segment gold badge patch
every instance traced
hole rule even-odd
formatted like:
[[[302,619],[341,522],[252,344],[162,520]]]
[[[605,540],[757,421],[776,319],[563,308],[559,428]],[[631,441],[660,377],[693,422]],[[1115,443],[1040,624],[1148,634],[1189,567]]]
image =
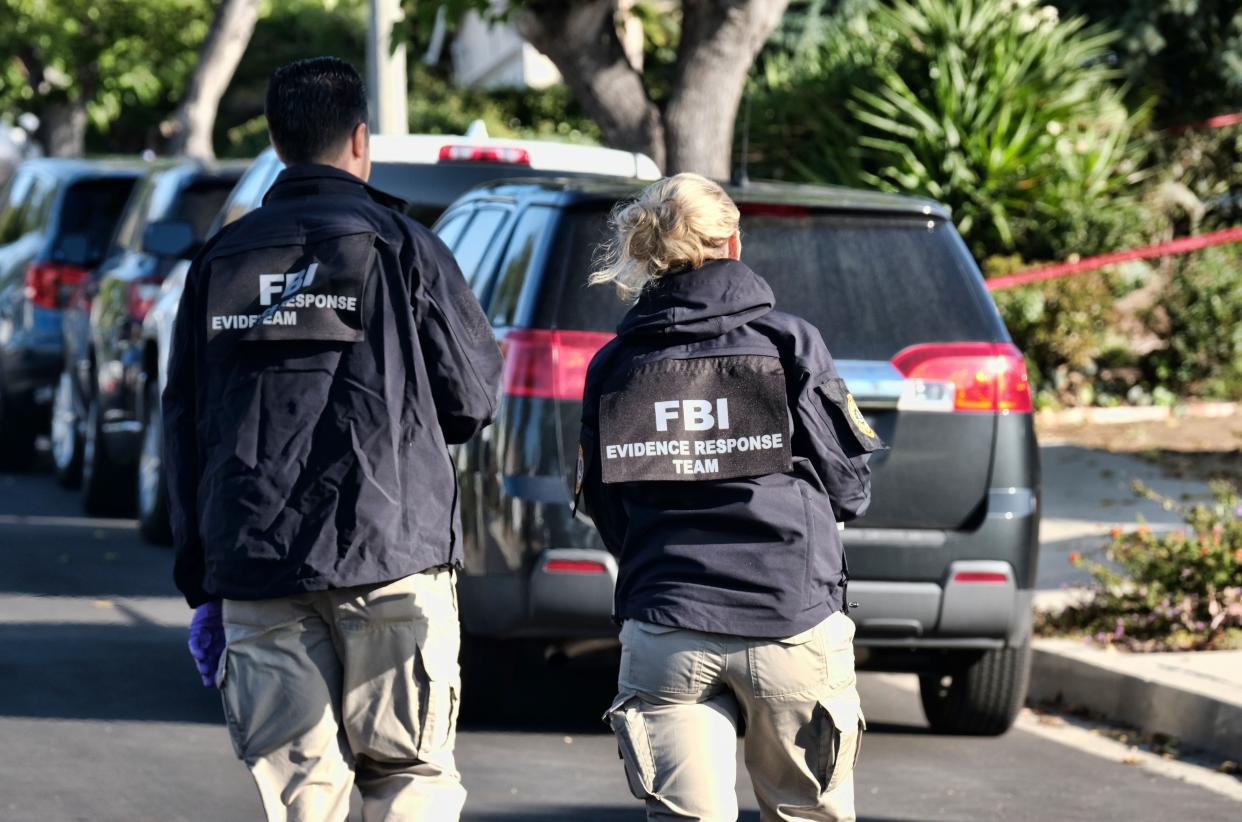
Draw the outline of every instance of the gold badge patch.
[[[852,420],[860,431],[868,437],[874,438],[878,438],[875,432],[869,424],[861,412],[852,394],[847,394],[847,400],[848,412]]]
[[[578,453],[576,473],[575,496],[580,495],[585,473],[584,452],[581,443],[578,447]]]

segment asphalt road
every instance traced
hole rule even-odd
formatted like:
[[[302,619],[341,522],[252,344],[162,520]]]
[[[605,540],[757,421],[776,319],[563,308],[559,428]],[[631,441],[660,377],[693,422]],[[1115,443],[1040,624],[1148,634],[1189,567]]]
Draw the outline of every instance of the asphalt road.
[[[243,768],[233,759],[215,693],[200,686],[184,645],[188,612],[170,585],[170,551],[142,544],[132,521],[84,519],[75,494],[59,489],[47,475],[0,475],[0,820],[7,822],[78,820],[230,821],[260,819],[256,794]],[[928,733],[908,678],[864,674],[862,689],[869,725],[858,776],[859,818],[873,822],[920,820],[1232,820],[1242,818],[1242,806],[1228,797],[1088,749],[1028,722],[1001,739],[956,739]],[[470,794],[465,819],[602,822],[642,819],[640,805],[629,796],[612,741],[596,718],[611,698],[610,671],[537,667],[511,670],[502,681],[488,683],[488,718],[464,722],[459,735],[459,764]],[[739,781],[744,820],[759,819],[743,772]],[[465,701],[486,690],[466,681]]]

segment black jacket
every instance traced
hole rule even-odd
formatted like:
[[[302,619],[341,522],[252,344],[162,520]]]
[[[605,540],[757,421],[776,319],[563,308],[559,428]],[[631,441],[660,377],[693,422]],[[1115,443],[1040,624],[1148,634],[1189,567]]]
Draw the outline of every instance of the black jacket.
[[[283,171],[261,207],[220,232],[193,261],[178,312],[163,403],[172,521],[176,547],[175,581],[192,607],[212,598],[257,599],[391,580],[443,564],[461,563],[457,482],[446,444],[465,442],[492,420],[497,406],[502,359],[488,323],[446,245],[400,212],[399,203],[344,172],[326,166],[298,166]]]
[[[774,295],[765,281],[740,262],[719,260],[670,277],[645,291],[618,328],[618,337],[599,352],[589,367],[585,390],[582,435],[582,499],[609,549],[619,557],[616,617],[739,636],[786,638],[811,627],[842,607],[847,571],[837,524],[864,514],[870,493],[867,453],[883,447],[850,397],[816,328],[802,319],[773,310]]]

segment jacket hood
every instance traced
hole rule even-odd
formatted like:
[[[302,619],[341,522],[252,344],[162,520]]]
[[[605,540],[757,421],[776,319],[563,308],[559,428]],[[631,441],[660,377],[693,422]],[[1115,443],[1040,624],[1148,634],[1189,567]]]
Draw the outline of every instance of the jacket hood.
[[[771,311],[775,303],[772,289],[761,277],[741,262],[726,259],[708,261],[698,268],[678,274],[672,274],[644,290],[618,327],[618,335],[631,337],[674,336],[680,339],[698,340],[718,337]]]

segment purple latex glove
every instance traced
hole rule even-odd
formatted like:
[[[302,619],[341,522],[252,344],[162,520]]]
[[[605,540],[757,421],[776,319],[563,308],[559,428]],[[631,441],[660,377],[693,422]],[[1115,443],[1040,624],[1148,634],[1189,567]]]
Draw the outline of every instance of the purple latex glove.
[[[222,618],[221,601],[211,601],[196,608],[190,625],[188,645],[205,687],[215,687],[215,680],[220,658],[225,648],[225,635]]]

